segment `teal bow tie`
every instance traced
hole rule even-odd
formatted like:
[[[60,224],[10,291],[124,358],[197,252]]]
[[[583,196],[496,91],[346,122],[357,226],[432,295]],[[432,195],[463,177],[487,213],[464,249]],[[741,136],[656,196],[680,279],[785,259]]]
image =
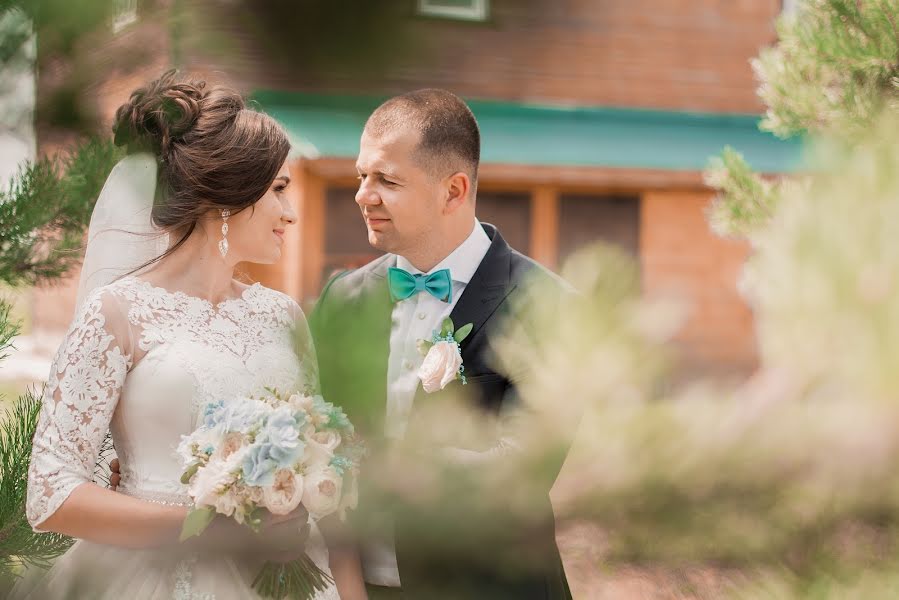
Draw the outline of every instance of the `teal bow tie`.
[[[447,303],[451,302],[452,296],[452,282],[450,272],[447,268],[428,275],[412,274],[400,268],[392,267],[388,269],[388,282],[391,297],[395,302],[405,300],[424,290],[437,299]]]

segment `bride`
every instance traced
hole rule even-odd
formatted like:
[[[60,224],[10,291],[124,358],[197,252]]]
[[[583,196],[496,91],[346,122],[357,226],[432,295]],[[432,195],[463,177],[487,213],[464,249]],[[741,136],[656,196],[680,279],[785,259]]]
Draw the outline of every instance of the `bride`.
[[[290,560],[305,551],[327,572],[328,554],[315,526],[307,541],[302,533],[308,517],[302,509],[284,517],[270,517],[259,535],[226,519],[216,519],[205,534],[181,545],[177,540],[190,503],[174,451],[181,436],[192,432],[206,402],[257,393],[265,387],[292,390],[317,388],[315,356],[302,311],[290,297],[257,284],[247,286],[233,279],[238,262],[272,263],[280,259],[285,228],[297,220],[289,201],[288,139],[282,128],[268,116],[246,109],[242,98],[232,91],[181,78],[172,71],[134,93],[116,114],[115,143],[128,146],[129,155],[114,168],[94,209],[76,316],[54,360],[33,445],[28,486],[27,517],[36,531],[54,531],[79,540],[46,572],[30,571],[15,587],[12,598],[219,599],[258,598],[250,585],[265,560]],[[332,551],[330,561],[337,584],[315,598],[322,599],[365,598],[360,573]],[[101,444],[110,429],[119,460],[121,479],[116,492],[91,482]],[[295,327],[306,334],[297,345],[292,333]]]

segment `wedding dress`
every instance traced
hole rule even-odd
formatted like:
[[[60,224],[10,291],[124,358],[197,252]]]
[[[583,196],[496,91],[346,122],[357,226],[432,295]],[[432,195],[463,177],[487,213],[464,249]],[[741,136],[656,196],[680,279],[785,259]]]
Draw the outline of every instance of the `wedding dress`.
[[[190,505],[185,486],[180,481],[182,466],[174,453],[181,436],[194,430],[206,402],[261,393],[264,387],[310,391],[317,387],[316,362],[308,332],[296,349],[293,326],[306,327],[301,310],[290,297],[257,284],[247,287],[239,297],[214,305],[200,298],[159,288],[137,277],[129,276],[96,289],[83,301],[54,362],[36,432],[29,476],[27,516],[35,528],[58,509],[75,487],[91,479],[100,446],[109,429],[122,467],[118,492],[151,502]],[[15,588],[11,597],[31,600],[61,598],[228,600],[259,597],[250,586],[262,562],[168,549],[132,550],[79,540],[47,572],[31,569]],[[313,532],[306,549],[319,567],[327,572],[327,552],[319,534]],[[340,600],[334,587],[316,596],[316,600]]]

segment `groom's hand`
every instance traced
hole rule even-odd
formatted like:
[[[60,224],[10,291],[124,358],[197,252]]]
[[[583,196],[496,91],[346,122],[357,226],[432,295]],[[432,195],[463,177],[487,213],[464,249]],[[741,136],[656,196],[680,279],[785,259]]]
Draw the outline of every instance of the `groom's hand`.
[[[111,490],[115,491],[119,485],[121,477],[120,472],[120,464],[118,458],[116,458],[111,461],[109,466],[111,473],[110,478],[110,482],[109,486]]]
[[[287,562],[303,555],[309,531],[308,522],[308,512],[301,507],[287,515],[282,516],[267,514],[264,518],[258,533],[254,531],[247,525],[239,524],[231,518],[217,517],[203,534],[186,542],[195,551],[243,556],[254,559]]]
[[[302,506],[287,515],[267,515],[253,546],[255,555],[266,560],[277,562],[289,562],[303,556],[310,529],[308,512]]]

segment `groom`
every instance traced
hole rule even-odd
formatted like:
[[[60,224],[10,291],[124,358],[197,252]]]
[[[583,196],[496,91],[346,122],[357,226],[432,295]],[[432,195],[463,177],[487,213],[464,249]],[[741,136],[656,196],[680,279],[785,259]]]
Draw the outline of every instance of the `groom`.
[[[335,276],[326,286],[310,319],[320,361],[322,390],[328,401],[343,407],[365,437],[388,445],[401,443],[422,407],[432,404],[441,395],[463,389],[458,379],[444,390],[426,394],[417,373],[423,359],[416,346],[450,317],[457,329],[471,323],[471,331],[461,344],[467,395],[484,419],[502,420],[525,412],[518,404],[514,382],[493,367],[490,342],[505,317],[512,316],[525,279],[537,278],[561,290],[564,285],[533,261],[510,248],[495,227],[477,221],[475,211],[481,136],[474,115],[463,101],[447,91],[428,88],[386,100],[369,118],[362,134],[357,167],[360,184],[355,198],[366,224],[370,245],[387,253],[362,268]],[[564,600],[571,597],[554,537],[553,513],[547,494],[560,465],[556,464],[538,498],[531,499],[536,509],[527,526],[510,525],[498,535],[495,528],[468,530],[462,543],[449,534],[445,548],[423,539],[420,516],[428,511],[380,505],[362,490],[359,515],[386,514],[379,532],[363,536],[360,551],[369,598],[441,599]],[[495,445],[488,449],[454,449],[453,460],[472,471],[512,457],[525,441],[501,428]],[[477,507],[470,514],[487,511],[486,520],[502,520],[501,509]],[[453,531],[453,522],[434,526]],[[442,515],[433,511],[428,518],[440,520]]]

